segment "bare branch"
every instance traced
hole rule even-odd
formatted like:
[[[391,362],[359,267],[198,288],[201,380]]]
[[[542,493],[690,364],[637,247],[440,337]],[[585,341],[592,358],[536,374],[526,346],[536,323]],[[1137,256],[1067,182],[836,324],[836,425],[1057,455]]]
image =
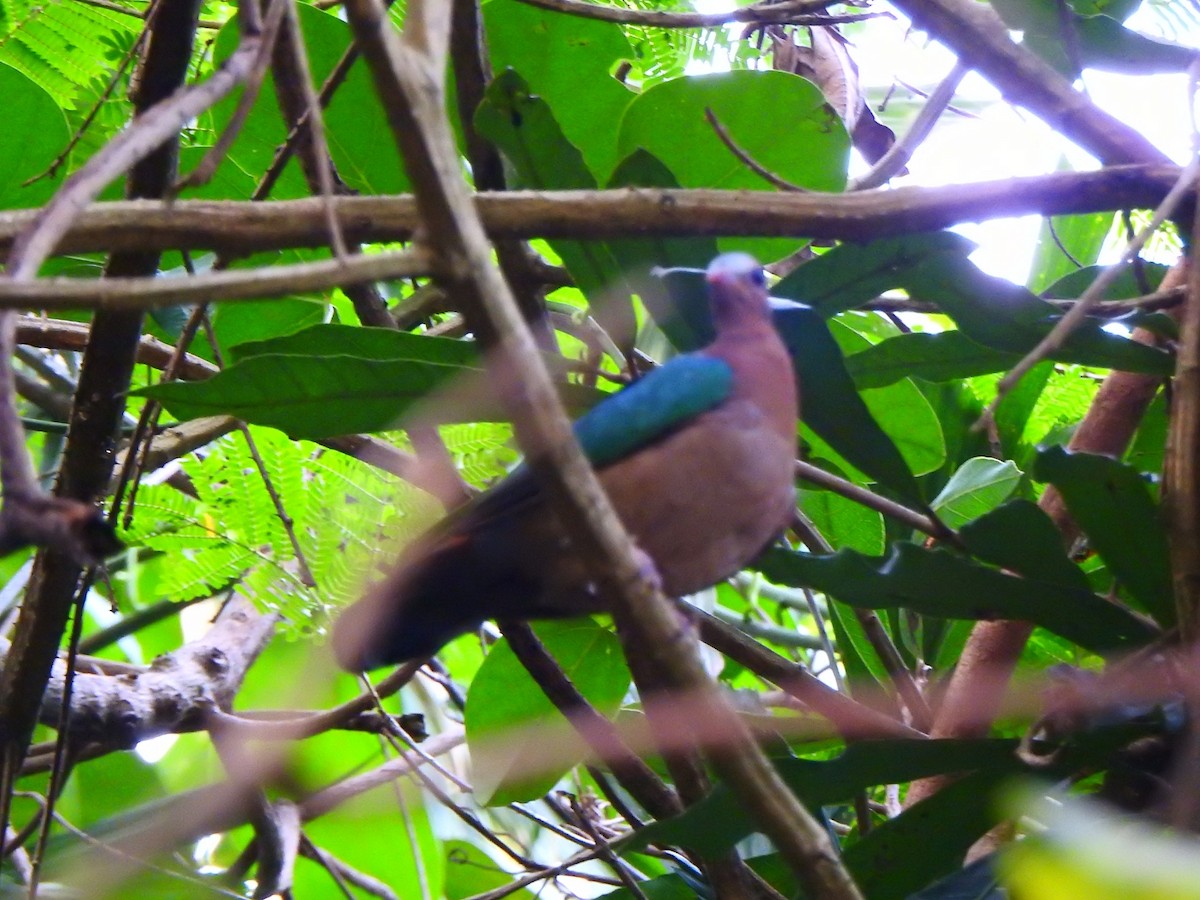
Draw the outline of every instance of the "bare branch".
[[[836,16],[820,14],[822,10],[833,4],[837,0],[785,0],[775,3],[768,0],[750,6],[713,14],[655,11],[606,6],[581,0],[520,0],[526,4],[548,10],[607,22],[665,28],[719,27],[728,23],[743,22],[755,25],[777,24],[826,25],[878,17],[879,13]]]
[[[1005,24],[990,5],[967,0],[896,0],[894,5],[910,16],[915,26],[928,31],[955,52],[959,59],[988,78],[1002,93],[1008,101],[1029,109],[1058,131],[1109,165],[1162,162],[1167,158],[1139,132],[1095,106],[1056,70],[1029,50],[1013,41]]]
[[[75,675],[71,706],[66,719],[68,733],[79,743],[98,742],[110,748],[130,748],[138,742],[160,734],[201,730],[211,709],[228,709],[248,670],[274,632],[277,616],[258,613],[246,599],[232,599],[220,613],[213,627],[202,637],[158,659],[146,671],[120,675],[103,675],[80,672]],[[66,670],[65,661],[57,660],[40,707],[39,720],[53,727],[59,723]],[[0,648],[7,654],[9,646],[5,641]]]
[[[726,235],[804,237],[859,241],[944,228],[955,224],[1032,214],[1059,215],[1157,206],[1178,180],[1180,168],[1173,165],[1108,167],[1094,172],[1062,173],[931,188],[911,187],[840,194],[751,191],[630,189],[598,191],[520,191],[478,194],[472,200],[491,238],[567,237],[600,239],[625,237],[634,232],[647,236]],[[171,204],[149,201],[103,203],[80,211],[58,243],[58,253],[132,249],[207,249],[238,255],[266,250],[327,245],[326,207],[321,198],[269,202],[181,201]],[[381,242],[411,240],[421,224],[416,201],[410,196],[392,197],[335,197],[333,202],[347,242]],[[0,251],[11,247],[14,237],[30,227],[36,211],[0,212]]]

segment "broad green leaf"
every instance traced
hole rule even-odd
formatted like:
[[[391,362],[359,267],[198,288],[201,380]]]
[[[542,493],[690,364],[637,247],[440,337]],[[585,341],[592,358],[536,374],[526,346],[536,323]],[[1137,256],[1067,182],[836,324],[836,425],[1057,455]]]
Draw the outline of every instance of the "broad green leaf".
[[[0,209],[35,208],[46,202],[61,185],[61,174],[56,178],[42,177],[25,186],[24,182],[44,173],[68,143],[70,137],[65,116],[50,94],[24,74],[8,64],[0,63],[0,95],[5,97],[4,127],[0,131]]]
[[[509,187],[543,189],[571,189],[596,188],[597,180],[587,166],[580,151],[566,138],[550,106],[543,97],[534,91],[518,71],[508,68],[497,75],[489,85],[483,102],[475,113],[475,124],[480,133],[498,146],[513,167],[515,176]],[[521,7],[515,2],[507,5]]]
[[[366,194],[398,194],[410,189],[401,158],[367,67],[361,63],[352,67],[323,113],[326,139],[339,176],[351,189]],[[259,174],[267,170],[278,148],[288,137],[275,94],[273,75],[269,71],[259,95],[224,164]],[[335,15],[303,3],[297,10],[314,81],[318,88],[353,41],[350,26]],[[294,156],[273,192],[273,199],[306,196],[310,193]],[[220,64],[236,49],[240,40],[238,24],[231,19],[220,31],[213,49],[214,62]],[[237,93],[219,102],[212,110],[213,123],[218,132],[228,125],[241,97]]]
[[[1081,265],[1088,266],[1095,262],[1113,225],[1114,214],[1109,212],[1043,218],[1027,287],[1040,296],[1048,296],[1044,291],[1059,280],[1079,270]],[[1060,170],[1066,162],[1060,161]]]
[[[1059,309],[1011,282],[985,274],[964,256],[957,254],[936,255],[899,274],[898,283],[913,295],[932,301],[953,318],[960,329],[973,340],[993,349],[1024,354],[1043,338],[1062,314]],[[1105,331],[1098,320],[1088,320],[1069,335],[1055,357],[1059,361],[1159,375],[1169,375],[1173,370],[1173,357],[1165,352]]]
[[[1164,393],[1160,392],[1154,399],[1144,415],[1124,460],[1138,471],[1156,474],[1162,471],[1165,448],[1169,423],[1167,413],[1167,406]]]
[[[882,514],[827,490],[802,490],[797,493],[800,507],[830,544],[836,549],[847,547],[868,554],[881,554],[885,547],[885,532]]]
[[[415,360],[459,367],[480,366],[478,348],[471,342],[439,337],[422,336],[391,329],[330,324],[323,324],[269,339],[240,342],[232,347],[230,361],[236,363],[243,362],[255,357],[270,355],[320,356],[327,355],[381,359]]]
[[[810,587],[859,607],[873,609],[906,608],[922,614],[957,619],[1014,619],[1034,622],[1094,652],[1104,654],[1132,650],[1156,636],[1156,630],[1135,615],[1084,590],[1074,590],[1043,581],[1021,578],[978,564],[940,548],[926,549],[908,543],[896,543],[887,557],[869,557],[847,549],[826,557],[773,549],[758,564],[768,579],[786,585]]]
[[[681,188],[776,190],[722,142],[707,119],[705,111],[710,109],[738,147],[762,166],[795,185],[818,191],[842,191],[851,142],[839,117],[830,109],[818,87],[791,72],[744,70],[678,78],[657,84],[640,93],[627,107],[618,137],[618,154],[622,159],[640,148],[656,157],[674,174]],[[783,256],[796,249],[795,241],[774,239],[738,240],[735,245],[766,260]],[[787,139],[782,141],[772,129],[763,127],[763,109],[769,109],[778,122],[787,122]],[[722,241],[723,250],[736,248]]]
[[[872,681],[880,685],[890,685],[890,677],[854,608],[834,597],[828,597],[831,624],[834,634],[836,647],[840,656],[847,679],[852,686],[865,685],[869,691],[873,688]]]
[[[58,805],[58,811],[80,827],[85,828],[97,822],[119,815],[132,807],[165,797],[167,793],[157,767],[146,763],[134,753],[115,753],[76,768]]]
[[[1168,627],[1176,621],[1169,550],[1159,508],[1152,498],[1146,480],[1135,469],[1111,458],[1092,454],[1070,452],[1054,446],[1039,453],[1032,473],[1038,480],[1050,482],[1058,489],[1073,517],[1112,572],[1142,608],[1150,612],[1159,623]]]
[[[896,336],[870,346],[848,357],[846,361],[847,368],[859,388],[883,387],[906,377],[917,377],[928,381],[941,382],[1007,370],[1020,360],[1020,354],[991,349],[972,340],[961,331],[952,330],[939,333],[915,332]]]
[[[380,880],[402,897],[441,896],[445,855],[440,841],[434,831],[420,791],[414,784],[387,785],[351,799],[332,812],[304,824],[304,831],[314,844],[345,863]],[[323,866],[315,863],[296,867],[295,896],[336,896],[340,892]]]
[[[474,763],[474,785],[476,800],[486,805],[502,805],[511,802],[538,798],[546,793],[577,762],[566,758],[554,770],[535,775],[525,773],[513,778],[513,763],[521,758],[520,746],[534,747],[546,741],[537,726],[565,727],[565,721],[520,663],[504,640],[493,647],[469,687],[465,716],[467,739]],[[586,618],[562,622],[542,622],[534,626],[538,636],[582,695],[603,715],[614,712],[632,681],[615,635]]]
[[[639,295],[658,326],[676,348],[682,351],[694,350],[710,342],[713,336],[706,286],[700,277],[681,275],[651,276],[653,267],[695,269],[703,270],[718,253],[716,240],[709,238],[680,238],[648,237],[611,240],[608,246],[631,288]],[[673,174],[658,160],[646,151],[639,149],[621,161],[607,186],[611,189],[627,187],[676,188],[680,185]],[[606,304],[627,302],[625,297],[601,298],[598,305],[602,313]],[[621,340],[619,331],[613,337]]]
[[[1140,265],[1140,274],[1145,283],[1144,289],[1138,273],[1130,266],[1126,266],[1100,297],[1101,300],[1119,300],[1136,298],[1147,291],[1157,290],[1168,270],[1168,266],[1145,262]],[[1046,287],[1041,295],[1048,298],[1069,299],[1079,298],[1108,267],[1093,265],[1080,268],[1075,268]]]
[[[304,298],[294,296],[253,302],[218,303],[212,318],[213,330],[219,344],[224,351],[249,343],[265,341],[303,329],[321,325],[327,321],[328,305],[316,297]]]
[[[875,900],[903,900],[932,881],[959,869],[969,848],[997,822],[991,797],[1002,782],[1011,777],[1015,767],[1003,767],[974,772],[941,788],[936,794],[905,810],[903,814],[879,825],[861,840],[846,849],[844,860],[864,895]]]
[[[1196,57],[1190,48],[1157,40],[1124,27],[1120,22],[1129,14],[1131,3],[1107,4],[1078,0],[1065,10],[1043,0],[993,0],[993,5],[1010,27],[1024,33],[1024,44],[1069,78],[1078,77],[1081,67],[1139,74],[1162,72],[1185,71]]]
[[[999,886],[999,878],[995,870],[995,853],[971,862],[916,893],[910,895],[909,900],[1008,900],[1008,894]]]
[[[1050,583],[1070,590],[1089,591],[1089,583],[1085,574],[1068,556],[1059,531],[1046,513],[1030,500],[1015,499],[964,525],[960,532],[960,537],[972,553],[990,563],[1008,569],[1035,581]]]
[[[923,500],[912,471],[898,447],[877,422],[864,398],[858,392],[846,372],[842,354],[826,323],[810,309],[776,310],[775,321],[793,358],[801,393],[801,408],[804,421],[841,456],[868,476],[913,503],[922,504]],[[923,410],[909,406],[909,412],[932,412],[926,403]]]
[[[464,840],[449,840],[444,842],[445,900],[462,900],[509,886],[515,877],[503,869],[490,856],[477,846]],[[535,894],[523,888],[508,895],[523,900],[534,900]]]
[[[1186,71],[1196,58],[1196,51],[1190,47],[1159,40],[1125,27],[1118,21],[1106,15],[1076,17],[1074,23],[1080,61],[1086,67],[1138,75]],[[1030,47],[1037,47],[1034,41]]]
[[[932,508],[947,526],[955,529],[993,509],[1006,499],[1016,488],[1022,474],[1015,464],[1008,460],[998,460],[987,457],[973,457],[961,465],[931,504]]]
[[[951,232],[932,232],[878,240],[866,244],[844,243],[799,267],[771,288],[774,295],[803,302],[817,309],[823,317],[828,318],[855,307],[897,286],[897,273],[912,267],[931,255],[947,253],[969,254],[976,246],[966,238]]]
[[[515,68],[533,93],[546,100],[567,141],[579,149],[596,183],[603,183],[625,153],[617,154],[616,137],[622,113],[636,95],[610,74],[617,63],[634,55],[623,30],[610,24],[546,10],[511,0],[490,0],[482,6],[492,67],[498,73],[509,67]]]
[[[770,184],[751,170],[719,139],[704,114],[710,108],[733,139],[753,159],[786,180],[812,190],[837,191],[843,188],[850,141],[838,117],[831,111],[819,89],[807,80],[785,72],[743,70],[710,75],[686,77],[659,84],[638,95],[628,107],[620,128],[618,147],[622,158],[641,147],[663,162],[686,188],[767,189]],[[762,110],[769,108],[775,121],[787,121],[788,139],[783,141],[770,129],[763,129]]]
[[[295,335],[243,349],[243,359],[203,382],[161,384],[139,392],[162,402],[180,420],[227,413],[255,424],[277,428],[293,437],[310,439],[392,429],[414,404],[446,390],[434,408],[421,409],[433,422],[504,421],[507,415],[491,381],[485,378],[474,347],[466,342],[420,336],[388,330],[329,325],[312,328]],[[567,405],[577,412],[593,404],[601,395],[593,389],[566,383],[562,387]]]
[[[1048,386],[1052,383],[1055,375],[1055,364],[1048,360],[1036,365],[1022,376],[1014,387],[1002,397],[994,413],[996,433],[999,438],[1002,454],[1010,458],[1018,457],[1024,460],[1028,449],[1022,442],[1031,419]]]
[[[476,112],[475,123],[477,130],[500,149],[512,167],[509,187],[543,190],[558,189],[596,189],[597,182],[580,152],[564,135],[548,103],[533,91],[518,72],[508,69],[497,76],[488,87],[484,101]],[[622,347],[633,338],[633,319],[627,295],[610,303],[606,294],[616,289],[623,273],[608,245],[602,242],[550,239],[548,243],[569,271],[576,285],[595,307],[598,320]],[[532,9],[522,4],[502,0],[502,5],[510,9]],[[566,18],[541,11],[556,21]],[[655,260],[644,265],[646,270],[662,261]]]
[[[712,888],[700,871],[690,868],[687,863],[674,860],[677,871],[638,883],[636,894],[622,887],[600,896],[599,900],[682,900],[712,897]],[[783,897],[800,897],[794,874],[778,854],[766,854],[746,859],[748,866]]]
[[[824,761],[790,758],[772,760],[781,776],[806,806],[812,809],[849,801],[856,793],[875,785],[901,783],[940,774],[955,774],[987,768],[1013,770],[1019,766],[1015,741],[995,739],[913,741],[881,740],[859,742],[848,746],[838,757]],[[718,855],[757,828],[752,818],[725,784],[720,784],[710,795],[680,816],[653,824],[637,833],[630,846],[643,846],[650,842],[677,843],[705,854]]]

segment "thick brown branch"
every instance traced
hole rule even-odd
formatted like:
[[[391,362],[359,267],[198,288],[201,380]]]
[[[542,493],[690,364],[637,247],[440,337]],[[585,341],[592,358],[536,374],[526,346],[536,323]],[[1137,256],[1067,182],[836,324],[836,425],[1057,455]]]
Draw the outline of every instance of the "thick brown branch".
[[[75,674],[71,707],[66,718],[68,734],[77,742],[98,742],[110,748],[130,748],[139,741],[161,734],[200,730],[205,726],[205,718],[212,709],[228,709],[247,671],[272,636],[278,616],[259,614],[246,599],[233,599],[224,607],[208,634],[158,659],[145,672],[121,675]],[[67,666],[62,660],[55,661],[38,716],[43,725],[58,726]]]
[[[577,0],[520,0],[529,5],[548,10],[607,22],[663,28],[678,28],[719,27],[728,23],[741,22],[760,25],[771,24],[830,24],[858,19],[866,16],[822,16],[821,11],[833,4],[836,0],[786,0],[776,3],[764,2],[726,12],[709,14],[644,10],[610,6]]]
[[[475,195],[474,206],[491,238],[563,237],[601,239],[652,236],[740,235],[805,237],[859,241],[948,227],[955,224],[1031,214],[1053,215],[1156,207],[1176,181],[1180,170],[1171,165],[1113,167],[1085,173],[1064,173],[931,188],[912,187],[841,194],[745,191],[627,189],[608,191],[527,191]],[[236,255],[266,250],[327,245],[326,210],[322,198],[270,202],[182,201],[170,205],[148,201],[98,204],[81,212],[60,240],[56,252],[65,253],[128,249],[209,249]],[[392,197],[338,197],[333,200],[347,241],[379,242],[411,239],[420,224],[416,201],[410,196]],[[9,250],[16,235],[31,225],[33,211],[0,212],[0,250]]]
[[[956,53],[961,61],[980,72],[998,88],[1008,101],[1029,109],[1058,131],[1109,165],[1164,162],[1166,157],[1141,134],[1097,107],[1084,95],[1076,91],[1068,80],[1046,62],[1013,41],[1006,26],[990,5],[968,0],[895,0],[895,5],[909,16],[917,27],[927,30]]]

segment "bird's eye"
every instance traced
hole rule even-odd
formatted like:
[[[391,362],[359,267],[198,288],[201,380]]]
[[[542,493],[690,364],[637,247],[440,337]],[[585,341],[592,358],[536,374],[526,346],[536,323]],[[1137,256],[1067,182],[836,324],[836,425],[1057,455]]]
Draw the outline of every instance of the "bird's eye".
[[[758,267],[749,272],[748,275],[749,280],[757,287],[765,287],[767,282],[766,275],[764,269],[760,267]]]

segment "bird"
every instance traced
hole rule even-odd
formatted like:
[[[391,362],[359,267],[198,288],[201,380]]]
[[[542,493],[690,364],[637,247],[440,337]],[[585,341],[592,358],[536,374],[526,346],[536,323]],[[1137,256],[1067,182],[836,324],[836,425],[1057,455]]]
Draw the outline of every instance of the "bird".
[[[653,567],[664,594],[682,597],[719,583],[746,566],[777,539],[795,515],[794,464],[797,452],[798,389],[789,352],[773,325],[764,269],[749,253],[733,252],[716,256],[705,271],[715,337],[707,347],[674,358],[596,405],[575,423],[575,433],[622,523]],[[491,619],[565,618],[606,611],[603,601],[529,467],[522,465],[410,544],[387,576],[339,617],[331,635],[334,654],[341,668],[356,672],[431,656],[447,642]]]

